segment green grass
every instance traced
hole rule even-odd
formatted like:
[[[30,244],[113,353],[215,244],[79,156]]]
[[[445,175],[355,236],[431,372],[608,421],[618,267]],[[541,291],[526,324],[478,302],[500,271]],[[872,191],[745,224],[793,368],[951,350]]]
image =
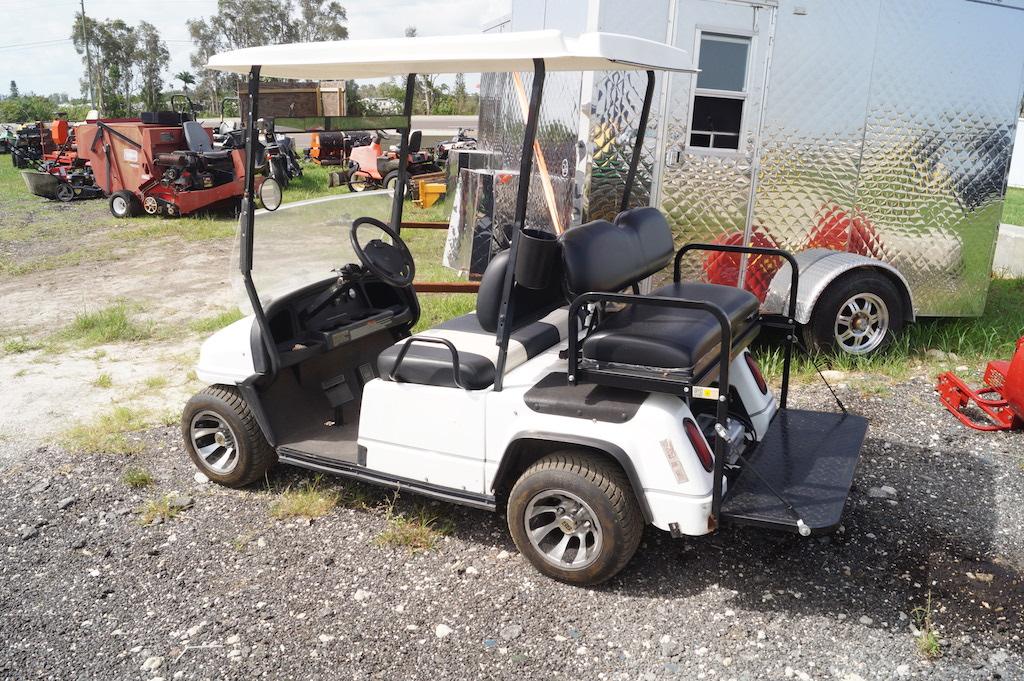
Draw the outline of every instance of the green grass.
[[[296,488],[288,487],[271,506],[270,512],[273,517],[280,518],[302,517],[309,518],[317,518],[327,514],[339,503],[340,495],[336,490],[323,488],[321,477],[317,476],[313,481],[304,483]]]
[[[1001,222],[1009,224],[1024,226],[1024,188],[1011,188],[1007,189],[1006,199],[1004,203]]]
[[[43,343],[22,337],[4,339],[1,346],[5,354],[19,354],[40,349],[44,347]]]
[[[149,377],[144,380],[144,385],[147,390],[152,391],[159,390],[167,386],[169,382],[166,377],[157,375]]]
[[[155,480],[151,473],[145,469],[140,467],[129,467],[122,472],[121,482],[128,487],[136,489],[146,488],[154,484]]]
[[[93,387],[106,389],[112,387],[113,383],[113,379],[109,373],[103,372],[96,377],[92,382]]]
[[[89,454],[103,453],[125,455],[139,454],[143,449],[143,445],[140,441],[130,438],[129,434],[146,428],[149,424],[147,416],[144,412],[124,406],[118,406],[89,423],[80,423],[67,430],[61,439],[63,445],[72,451]]]
[[[938,634],[933,621],[932,599],[930,590],[925,605],[916,608],[911,612],[918,630],[917,645],[920,652],[924,657],[932,659],[941,656],[941,651]]]
[[[396,496],[392,498],[386,510],[386,528],[377,536],[377,541],[380,545],[407,549],[410,553],[431,550],[441,538],[451,532],[451,525],[435,514],[430,513],[426,506],[419,506],[410,513],[394,513],[394,506]]]
[[[243,314],[239,309],[235,308],[221,312],[211,316],[197,319],[190,323],[190,327],[194,332],[205,334],[212,333],[221,329],[242,318]]]
[[[172,503],[174,497],[169,494],[148,500],[139,511],[141,515],[139,521],[141,525],[149,525],[158,522],[166,522],[171,520],[177,516],[182,509]]]
[[[86,347],[117,342],[131,342],[145,340],[152,337],[153,333],[152,325],[134,320],[131,315],[133,307],[126,302],[120,301],[110,306],[96,311],[78,314],[70,325],[57,335],[59,339],[78,342]]]

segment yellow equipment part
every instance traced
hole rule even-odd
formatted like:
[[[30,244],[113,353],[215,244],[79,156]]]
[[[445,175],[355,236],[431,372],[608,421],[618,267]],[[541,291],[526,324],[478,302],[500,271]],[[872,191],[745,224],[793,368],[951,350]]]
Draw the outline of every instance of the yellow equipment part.
[[[430,182],[421,179],[418,183],[418,199],[414,202],[422,208],[428,208],[435,204],[446,192],[448,186],[444,183]]]

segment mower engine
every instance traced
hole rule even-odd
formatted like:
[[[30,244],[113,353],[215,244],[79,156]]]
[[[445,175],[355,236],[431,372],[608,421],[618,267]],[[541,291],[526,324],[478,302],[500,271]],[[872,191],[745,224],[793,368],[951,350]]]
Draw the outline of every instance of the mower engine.
[[[988,363],[983,379],[985,386],[975,391],[951,371],[939,375],[937,388],[942,404],[964,424],[976,430],[989,431],[1009,430],[1015,428],[1024,428],[1024,336],[1017,341],[1015,353],[1011,360],[993,360]],[[984,420],[975,420],[963,410],[972,406],[980,411]]]
[[[161,177],[161,184],[166,187],[172,188],[176,191],[185,191],[209,189],[217,185],[214,173],[209,168],[207,163],[199,154],[186,152],[176,152],[170,153],[158,154],[156,160],[157,165],[166,167]]]

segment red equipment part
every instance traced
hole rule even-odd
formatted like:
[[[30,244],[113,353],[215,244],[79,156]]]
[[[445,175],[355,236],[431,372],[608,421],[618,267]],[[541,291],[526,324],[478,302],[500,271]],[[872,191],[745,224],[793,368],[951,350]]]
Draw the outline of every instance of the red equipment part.
[[[820,216],[809,237],[807,248],[825,248],[842,252],[847,252],[876,258],[880,256],[879,240],[877,230],[868,218],[857,209],[849,212],[835,204],[825,204],[819,212]]]
[[[173,216],[186,215],[224,201],[240,199],[244,195],[245,173],[244,150],[212,151],[212,131],[205,129],[210,138],[210,151],[200,152],[190,151],[183,126],[146,124],[136,120],[91,120],[76,129],[78,156],[88,160],[95,175],[95,182],[107,196],[126,189],[136,196],[139,205],[146,213]]]
[[[782,259],[778,256],[748,255],[744,288],[757,296],[760,301],[764,301],[772,279],[781,266]],[[741,258],[740,254],[709,251],[704,259],[703,265],[704,279],[709,283],[733,286],[738,286]],[[778,248],[777,244],[766,234],[755,229],[751,234],[750,246],[767,248]],[[744,245],[744,234],[738,231],[724,234],[714,240],[714,244],[731,245]]]
[[[1024,427],[1024,336],[1017,341],[1015,354],[1011,360],[993,360],[988,363],[984,376],[984,386],[976,391],[971,388],[952,372],[945,372],[939,376],[937,388],[942,404],[963,423],[973,429],[984,431],[998,431]],[[989,420],[985,421],[974,420],[962,410],[972,404]]]

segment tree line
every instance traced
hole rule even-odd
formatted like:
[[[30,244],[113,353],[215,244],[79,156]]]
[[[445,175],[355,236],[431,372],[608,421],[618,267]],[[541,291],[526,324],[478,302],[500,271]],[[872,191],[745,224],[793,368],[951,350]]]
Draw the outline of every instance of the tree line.
[[[243,77],[205,69],[209,58],[219,52],[268,44],[348,39],[346,10],[337,0],[279,0],[274,3],[261,3],[248,0],[218,0],[215,14],[186,22],[193,48],[189,57],[193,70],[173,74],[165,83],[171,55],[156,26],[144,20],[132,25],[121,19],[95,19],[76,12],[70,36],[77,53],[82,57],[83,75],[79,82],[84,98],[74,103],[32,94],[21,94],[12,80],[10,96],[0,96],[0,122],[21,122],[49,119],[57,111],[67,111],[71,120],[83,119],[89,108],[95,108],[107,117],[131,117],[142,111],[170,108],[170,96],[179,91],[173,81],[180,81],[184,92],[191,95],[202,110],[217,114],[222,97],[236,95]],[[452,85],[440,82],[435,75],[417,76],[413,113],[470,114],[478,112],[479,95],[467,93],[464,74],[457,74]],[[349,115],[383,114],[401,111],[405,88],[404,83],[393,80],[377,84],[345,83]],[[415,26],[405,30],[406,36],[416,36]]]

